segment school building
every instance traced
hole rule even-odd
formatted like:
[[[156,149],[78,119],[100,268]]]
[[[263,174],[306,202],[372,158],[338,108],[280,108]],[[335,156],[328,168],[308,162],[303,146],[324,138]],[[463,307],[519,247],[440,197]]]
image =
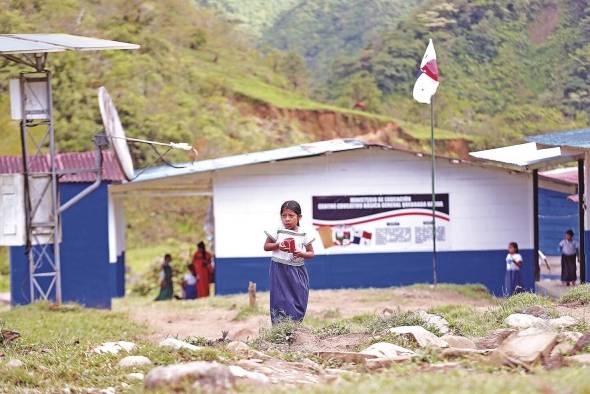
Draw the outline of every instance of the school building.
[[[110,198],[118,200],[139,195],[211,196],[216,270],[216,289],[218,294],[245,292],[249,281],[254,281],[261,290],[268,289],[269,253],[262,250],[266,231],[271,232],[280,225],[279,208],[283,201],[294,199],[301,204],[303,212],[302,226],[315,236],[314,246],[316,257],[306,263],[310,277],[310,284],[313,289],[398,286],[432,281],[433,271],[431,217],[431,156],[387,146],[370,144],[354,139],[340,139],[184,164],[181,169],[163,166],[146,169],[132,182],[109,185]],[[524,259],[523,276],[525,288],[533,290],[535,273],[535,246],[538,242],[538,187],[569,194],[575,193],[575,188],[538,174],[535,165],[573,159],[555,156],[555,150],[539,149],[533,144],[525,144],[531,153],[528,161],[516,163],[501,163],[494,157],[463,160],[439,156],[436,160],[436,221],[438,282],[467,283],[482,283],[495,294],[502,295],[508,242],[517,241]]]
[[[61,239],[60,249],[61,253],[62,294],[63,302],[75,302],[88,307],[111,308],[111,298],[125,296],[125,269],[124,236],[124,222],[122,204],[110,198],[108,191],[109,185],[121,183],[124,178],[113,154],[109,151],[103,151],[103,164],[101,180],[99,187],[62,214]],[[80,153],[59,153],[55,159],[59,170],[80,170],[80,172],[59,176],[59,195],[62,204],[96,181],[96,175],[86,170],[95,166],[95,152],[82,152]],[[22,193],[22,176],[14,176],[23,173],[22,158],[13,156],[1,156],[0,161],[0,214],[5,215],[2,221],[3,226],[1,237],[9,237],[19,225],[10,219],[10,213],[18,211],[13,204]],[[9,248],[11,305],[21,305],[30,303],[29,262],[23,246],[12,246]],[[110,246],[118,235],[119,250]],[[115,217],[119,217],[118,223],[119,227],[109,226]],[[49,168],[49,158],[38,165]],[[49,296],[55,300],[55,289]],[[13,220],[20,220],[15,215]]]

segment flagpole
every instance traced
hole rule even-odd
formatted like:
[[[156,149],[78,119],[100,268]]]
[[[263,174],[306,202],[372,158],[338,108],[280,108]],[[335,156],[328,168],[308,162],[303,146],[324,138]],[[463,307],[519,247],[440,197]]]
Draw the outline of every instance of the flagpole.
[[[436,165],[435,160],[435,149],[434,126],[434,94],[431,98],[431,141],[431,180],[432,202],[432,228],[433,250],[432,258],[433,280],[433,285],[436,286],[438,281],[437,278],[437,259],[436,236],[436,205],[435,182]]]

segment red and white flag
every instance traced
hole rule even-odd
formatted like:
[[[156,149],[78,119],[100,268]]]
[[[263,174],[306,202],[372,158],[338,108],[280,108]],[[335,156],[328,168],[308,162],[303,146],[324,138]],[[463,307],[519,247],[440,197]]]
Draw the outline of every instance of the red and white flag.
[[[420,66],[420,74],[414,86],[413,92],[413,96],[415,100],[421,103],[430,104],[432,96],[435,94],[439,84],[439,77],[438,68],[436,60],[436,53],[431,38],[430,40]]]

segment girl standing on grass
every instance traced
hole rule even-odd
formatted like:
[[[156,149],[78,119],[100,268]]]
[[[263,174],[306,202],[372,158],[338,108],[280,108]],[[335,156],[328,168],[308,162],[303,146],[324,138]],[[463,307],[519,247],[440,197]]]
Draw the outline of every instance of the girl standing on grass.
[[[300,227],[301,213],[301,207],[297,202],[291,200],[283,203],[280,210],[282,226],[272,233],[265,231],[267,237],[264,247],[264,251],[272,251],[270,271],[270,307],[271,321],[273,326],[286,318],[298,322],[302,321],[305,315],[308,301],[309,287],[309,279],[307,271],[304,265],[304,260],[314,258],[312,243],[314,239]]]
[[[505,291],[505,296],[510,296],[516,293],[522,292],[523,288],[521,279],[520,270],[523,264],[523,260],[521,255],[519,253],[518,244],[515,242],[510,242],[508,249],[508,253],[506,257]]]

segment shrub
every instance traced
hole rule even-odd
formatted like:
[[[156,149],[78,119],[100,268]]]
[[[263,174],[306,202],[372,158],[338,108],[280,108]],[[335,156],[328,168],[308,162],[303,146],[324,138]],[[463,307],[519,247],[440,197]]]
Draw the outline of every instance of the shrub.
[[[368,323],[366,327],[366,332],[373,335],[382,333],[386,331],[390,328],[402,326],[421,326],[436,335],[441,335],[438,329],[433,325],[425,323],[423,319],[420,316],[413,312],[404,312],[399,311],[389,316],[376,316],[371,320]]]
[[[260,333],[258,340],[269,342],[275,344],[283,344],[292,342],[296,328],[297,329],[300,324],[290,319],[284,319],[277,324],[272,326],[271,328],[261,328]]]
[[[340,320],[338,320],[316,330],[315,334],[321,338],[325,338],[332,337],[340,335],[348,334],[351,332],[351,328],[347,322]]]
[[[590,304],[590,284],[583,284],[578,286],[573,287],[568,291],[559,299],[559,303],[563,304],[570,303],[579,303],[585,305]]]

